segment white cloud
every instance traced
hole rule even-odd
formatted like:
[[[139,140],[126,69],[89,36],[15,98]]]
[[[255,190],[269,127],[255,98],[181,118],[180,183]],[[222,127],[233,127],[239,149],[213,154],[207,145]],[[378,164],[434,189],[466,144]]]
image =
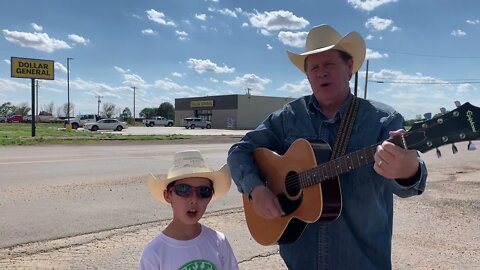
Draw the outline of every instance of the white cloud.
[[[353,7],[356,9],[360,9],[366,11],[371,11],[382,5],[390,3],[396,2],[399,0],[348,0],[347,2]]]
[[[8,59],[4,59],[4,61],[7,65],[11,65],[11,61]]]
[[[69,33],[68,38],[71,40],[77,43],[85,45],[90,42],[90,40],[78,35],[74,34],[70,34]]]
[[[149,87],[149,86],[141,76],[133,73],[128,69],[124,69],[120,67],[114,66],[114,69],[118,72],[122,74],[124,80],[122,83],[128,87],[134,86],[140,88],[145,89]]]
[[[188,90],[191,88],[187,86],[183,86],[169,80],[156,80],[153,87],[158,88],[162,90],[174,91],[181,90]]]
[[[148,19],[161,25],[171,26],[176,27],[176,25],[174,21],[170,21],[165,19],[165,14],[161,12],[159,12],[153,9],[151,9],[146,11]]]
[[[233,73],[235,70],[235,68],[230,68],[227,66],[220,67],[215,63],[208,59],[202,60],[204,59],[196,59],[190,58],[187,62],[188,67],[195,70],[197,73],[202,74],[206,72],[213,72],[218,74],[221,73]]]
[[[68,72],[66,67],[62,64],[60,62],[56,62],[55,61],[54,66],[55,71],[57,71],[61,72],[65,74]]]
[[[43,31],[43,27],[35,23],[31,23],[32,28],[36,31],[38,32],[42,32]]]
[[[1,92],[10,91],[22,91],[27,90],[31,87],[28,86],[31,84],[22,82],[6,79],[4,79],[0,78],[0,94]]]
[[[184,31],[180,31],[176,30],[175,33],[177,37],[178,35],[179,40],[183,41],[188,39],[188,33],[187,33]]]
[[[141,34],[148,35],[154,36],[158,34],[158,32],[152,29],[145,29],[141,31],[143,33]]]
[[[278,37],[279,41],[285,45],[291,46],[294,47],[303,48],[305,45],[305,41],[308,34],[308,32],[296,32],[280,31],[278,35]]]
[[[466,36],[466,32],[463,31],[459,29],[455,30],[454,29],[451,33],[452,36]]]
[[[389,56],[389,55],[385,53],[381,53],[377,51],[374,51],[368,48],[366,50],[366,59],[371,59],[388,58]]]
[[[298,84],[287,83],[280,87],[278,90],[283,91],[290,93],[305,95],[313,93],[312,92],[311,87],[309,82],[308,79],[304,79],[297,83]]]
[[[195,18],[202,21],[206,21],[206,16],[207,18],[206,14],[195,14]]]
[[[259,28],[263,28],[269,31],[275,31],[283,29],[292,30],[296,30],[305,28],[310,23],[302,17],[296,17],[293,13],[289,11],[280,10],[278,11],[267,12],[261,13],[251,14],[249,19],[251,26]]]
[[[273,34],[268,31],[264,29],[260,29],[260,33],[264,36],[270,36]]]
[[[475,88],[472,84],[468,84],[468,83],[466,84],[462,84],[458,85],[457,90],[457,92],[462,93],[473,92],[471,91],[477,90],[476,87]]]
[[[183,74],[177,72],[173,72],[171,75],[175,77],[179,77],[179,78],[183,77]]]
[[[480,20],[476,19],[477,20],[466,20],[466,23],[474,25],[480,24]]]
[[[365,26],[369,29],[377,31],[381,31],[385,30],[391,26],[393,26],[393,20],[388,19],[384,19],[377,16],[373,16],[375,17],[369,18],[365,24]]]
[[[272,50],[273,48],[274,47],[269,44],[266,44],[268,50]]]
[[[250,88],[253,92],[254,94],[257,93],[261,92],[265,89],[265,85],[271,82],[271,80],[266,78],[261,78],[254,74],[246,74],[242,77],[238,77],[238,75],[234,80],[230,81],[223,81],[223,83],[227,84],[227,85],[243,89]]]
[[[7,41],[20,45],[21,47],[32,48],[41,51],[50,53],[60,49],[69,49],[71,48],[65,41],[51,38],[45,33],[33,33],[25,32],[11,31],[4,29],[3,33]]]
[[[220,10],[218,10],[216,11],[220,13],[220,14],[232,17],[237,18],[237,14],[235,13],[236,12],[227,8]]]

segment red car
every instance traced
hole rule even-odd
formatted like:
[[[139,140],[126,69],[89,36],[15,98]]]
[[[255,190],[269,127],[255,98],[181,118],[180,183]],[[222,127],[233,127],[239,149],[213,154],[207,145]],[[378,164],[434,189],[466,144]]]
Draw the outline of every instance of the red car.
[[[6,120],[8,123],[19,122],[23,121],[23,116],[21,115],[12,115],[8,116]]]

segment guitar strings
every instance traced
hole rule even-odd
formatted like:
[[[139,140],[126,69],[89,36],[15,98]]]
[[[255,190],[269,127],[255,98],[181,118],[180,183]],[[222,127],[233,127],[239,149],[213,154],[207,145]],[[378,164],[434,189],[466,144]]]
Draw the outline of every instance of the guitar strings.
[[[302,172],[295,172],[295,175],[287,175],[285,179],[285,187],[289,189],[297,187],[301,188],[305,188],[340,175],[350,170],[347,169],[345,172],[339,172],[337,170],[339,163],[341,167],[340,159],[345,159],[346,156],[358,155],[358,153],[362,151],[366,152],[367,150],[371,151],[375,149],[383,142],[381,142],[365,148],[326,162],[321,164],[314,168],[312,168]],[[406,139],[412,136],[416,133],[421,132],[426,133],[426,128],[421,127],[419,130],[405,133],[403,136]],[[396,137],[385,140],[391,142],[401,142],[401,137]],[[429,129],[439,125],[438,121],[434,119],[430,120],[433,123],[428,127]],[[423,142],[418,142],[409,145],[414,148]],[[313,173],[313,176],[309,178],[303,176]],[[315,183],[310,183],[312,179],[319,182]],[[449,115],[450,116],[444,119],[448,119],[447,120],[453,117]],[[327,172],[331,172],[335,171],[335,175]],[[323,176],[319,180],[317,176]],[[373,162],[367,162],[365,165]],[[331,165],[337,165],[337,166],[331,167]],[[402,143],[399,145],[403,147]],[[443,115],[444,117],[447,115]]]

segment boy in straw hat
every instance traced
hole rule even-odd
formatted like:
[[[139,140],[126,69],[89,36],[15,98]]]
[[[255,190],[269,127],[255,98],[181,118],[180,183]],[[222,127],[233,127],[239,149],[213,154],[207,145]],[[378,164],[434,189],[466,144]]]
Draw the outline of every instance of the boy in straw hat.
[[[227,164],[217,171],[210,170],[200,152],[194,150],[175,153],[173,164],[169,170],[166,178],[158,178],[152,174],[149,184],[150,193],[157,199],[172,206],[173,214],[173,219],[164,230],[145,247],[140,262],[140,269],[229,269],[238,269],[238,265],[231,247],[224,234],[199,223],[209,203],[221,197],[230,189],[231,180]]]
[[[289,59],[308,79],[313,94],[301,97],[285,105],[283,109],[273,113],[254,130],[250,132],[229,150],[228,163],[232,169],[232,177],[241,192],[248,197],[253,212],[264,220],[274,222],[282,218],[298,220],[293,211],[301,206],[306,212],[314,206],[323,207],[323,212],[312,222],[304,222],[303,227],[296,223],[286,231],[300,234],[295,238],[278,238],[281,255],[289,269],[391,269],[391,245],[393,225],[393,195],[408,197],[421,194],[425,188],[427,173],[425,164],[414,150],[406,150],[386,141],[390,137],[399,136],[403,131],[403,117],[391,107],[379,102],[354,97],[349,86],[350,78],[360,69],[366,54],[365,41],[356,31],[343,36],[328,24],[312,27],[306,38],[305,53],[288,52]],[[256,148],[265,147],[283,156],[295,141],[302,138],[309,140],[314,150],[317,161],[329,161],[331,153],[324,150],[333,147],[335,156],[340,156],[376,145],[375,153],[368,152],[375,162],[345,173],[337,172],[339,180],[335,178],[322,182],[320,192],[318,184],[305,187],[286,182],[290,177],[286,177],[284,186],[295,185],[290,194],[292,203],[287,204],[285,193],[281,194],[262,179],[252,153]],[[308,200],[309,205],[303,207],[302,194],[320,193],[318,200]],[[297,165],[284,161],[294,172]],[[340,132],[344,120],[347,128]],[[335,172],[338,166],[326,168]],[[340,151],[335,151],[336,144],[344,145],[339,147]],[[303,184],[305,179],[296,179]]]

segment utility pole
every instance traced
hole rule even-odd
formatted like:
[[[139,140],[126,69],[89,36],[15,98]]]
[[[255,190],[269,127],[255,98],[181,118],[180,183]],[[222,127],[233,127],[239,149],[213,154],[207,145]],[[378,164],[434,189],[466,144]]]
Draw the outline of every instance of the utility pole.
[[[367,95],[367,91],[368,75],[369,65],[369,61],[367,58],[366,65],[366,75],[365,80],[364,95],[364,99],[366,99]]]
[[[101,98],[103,98],[103,96],[94,96],[97,97],[98,101],[97,99],[97,115],[99,115],[99,107],[101,102]]]
[[[133,125],[135,125],[135,95],[136,87],[134,86],[130,87],[133,89]]]
[[[75,59],[73,58],[67,57],[67,120],[68,126],[70,123],[70,102],[69,85],[69,75],[70,71],[69,66],[69,61]]]

